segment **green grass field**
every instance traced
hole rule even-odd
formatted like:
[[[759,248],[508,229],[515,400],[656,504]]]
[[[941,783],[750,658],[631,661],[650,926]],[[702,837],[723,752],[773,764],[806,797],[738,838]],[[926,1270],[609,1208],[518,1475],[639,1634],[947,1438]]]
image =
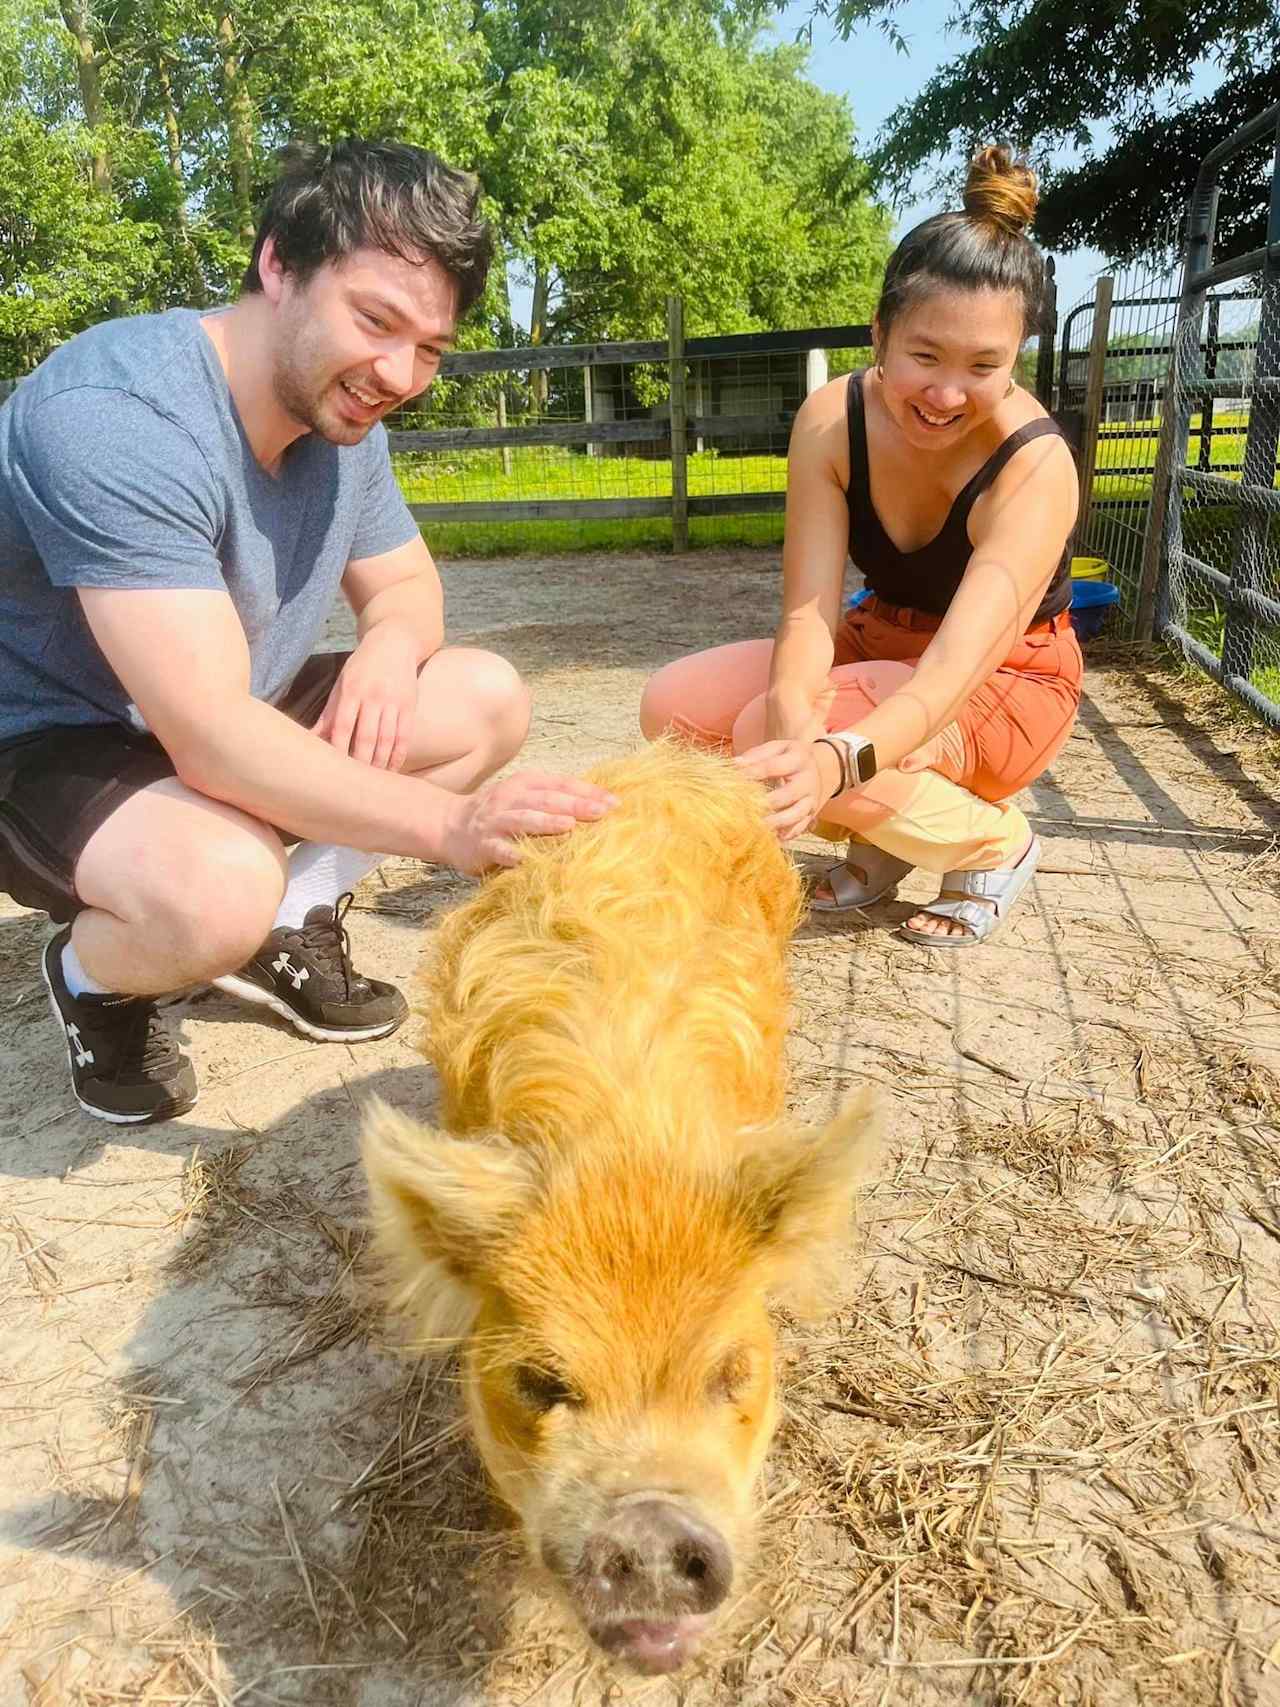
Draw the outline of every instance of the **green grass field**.
[[[1106,469],[1154,463],[1158,446],[1158,422],[1134,422],[1131,427],[1120,423],[1105,424],[1100,430],[1095,473],[1094,496],[1099,499],[1139,499],[1149,497],[1151,490],[1151,474],[1109,475]],[[1210,454],[1210,469],[1215,470],[1240,463],[1243,459],[1247,421],[1242,415],[1218,412],[1214,418],[1215,428],[1236,427],[1239,431],[1213,436]],[[1187,456],[1188,466],[1199,465],[1201,416],[1197,414],[1192,417]],[[1149,435],[1138,438],[1119,438],[1119,432],[1149,427]],[[1240,480],[1239,472],[1228,472],[1226,478]]]
[[[671,490],[671,460],[634,457],[590,457],[553,446],[513,449],[508,473],[498,452],[472,452],[455,456],[399,455],[394,460],[401,487],[409,502],[438,503],[669,497]],[[671,545],[671,524],[666,518],[639,518],[602,521],[430,522],[425,525],[430,544],[442,557],[475,557],[584,550],[660,549]],[[786,455],[727,457],[704,451],[688,458],[688,489],[691,496],[786,491]],[[692,546],[777,546],[782,540],[783,517],[779,514],[690,519]]]
[[[671,492],[671,460],[633,456],[591,458],[580,452],[552,446],[511,450],[507,468],[498,452],[435,455],[405,454],[394,458],[398,476],[409,502],[438,503],[665,497]],[[429,539],[442,556],[487,556],[611,549],[659,549],[670,544],[670,524],[665,518],[629,518],[615,521],[446,522],[429,524]],[[690,496],[786,490],[786,455],[723,456],[709,450],[689,457],[688,480]],[[1095,482],[1097,499],[1143,499],[1151,494],[1150,474],[1114,475],[1107,468],[1154,462],[1159,425],[1149,422],[1149,437],[1119,439],[1120,424],[1102,428]],[[691,545],[777,546],[782,540],[781,513],[773,515],[690,519]],[[1245,417],[1218,413],[1214,424],[1240,428],[1212,440],[1211,468],[1226,468],[1243,459]],[[1200,416],[1193,419],[1187,460],[1198,462]]]
[[[590,458],[580,451],[554,447],[512,449],[506,468],[499,451],[435,455],[403,454],[393,459],[401,486],[409,502],[444,503],[666,497],[671,493],[671,460],[635,456]],[[444,559],[612,551],[654,551],[671,547],[671,522],[660,517],[598,521],[428,522],[424,528],[434,552]],[[691,454],[688,463],[689,496],[786,491],[786,455],[721,456],[714,451]],[[1159,425],[1151,421],[1149,436],[1119,439],[1120,424],[1102,428],[1095,485],[1097,499],[1140,499],[1150,496],[1151,475],[1108,475],[1107,468],[1154,461]],[[784,519],[780,514],[690,518],[691,547],[780,546]],[[1220,506],[1205,508],[1193,499],[1183,513],[1187,548],[1225,568],[1235,513]],[[1243,417],[1218,413],[1214,424],[1240,428],[1212,440],[1211,467],[1227,467],[1243,458],[1246,422]],[[1220,654],[1223,615],[1213,604],[1191,611],[1187,626],[1206,645]],[[1263,662],[1250,678],[1269,697],[1280,700],[1280,669]],[[1198,461],[1200,416],[1193,416],[1188,461]],[[1280,556],[1280,518],[1276,518],[1276,551]]]

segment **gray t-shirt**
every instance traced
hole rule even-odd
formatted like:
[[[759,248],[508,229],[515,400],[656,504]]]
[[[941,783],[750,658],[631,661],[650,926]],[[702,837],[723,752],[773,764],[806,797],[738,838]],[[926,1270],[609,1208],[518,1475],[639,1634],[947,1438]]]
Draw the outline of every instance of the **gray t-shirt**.
[[[393,478],[385,430],[379,425],[356,447],[335,447],[311,432],[289,446],[277,477],[266,474],[249,447],[216,352],[193,310],[114,320],[84,332],[53,353],[0,410],[0,741],[59,725],[145,724],[90,634],[76,590],[80,587],[226,590],[249,639],[254,697],[278,702],[319,640],[349,561],[388,553],[416,536],[417,529]]]

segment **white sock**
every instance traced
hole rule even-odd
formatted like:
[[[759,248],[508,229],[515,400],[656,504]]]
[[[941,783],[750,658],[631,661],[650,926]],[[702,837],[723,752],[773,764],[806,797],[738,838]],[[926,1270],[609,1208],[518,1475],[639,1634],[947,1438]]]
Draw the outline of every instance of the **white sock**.
[[[61,970],[68,990],[74,998],[87,994],[98,995],[113,994],[111,990],[90,977],[84,970],[72,942],[68,940],[61,953]]]
[[[389,856],[336,845],[302,842],[289,855],[289,880],[273,927],[301,928],[308,910],[320,904],[335,906],[341,895],[352,889]]]

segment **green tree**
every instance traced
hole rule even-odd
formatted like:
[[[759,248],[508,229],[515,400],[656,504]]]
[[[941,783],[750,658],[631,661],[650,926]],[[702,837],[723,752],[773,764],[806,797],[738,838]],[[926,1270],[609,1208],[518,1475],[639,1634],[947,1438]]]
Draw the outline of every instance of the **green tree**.
[[[973,44],[945,64],[888,117],[870,161],[879,181],[904,199],[905,187],[924,166],[964,155],[982,143],[1008,138],[1043,168],[1043,194],[1035,229],[1042,242],[1063,249],[1091,244],[1117,260],[1158,249],[1184,209],[1200,159],[1237,126],[1280,98],[1280,4],[1275,0],[1019,0],[999,7],[984,0],[959,0],[949,23]],[[1265,143],[1240,160],[1225,182],[1218,217],[1220,257],[1262,245],[1272,155]],[[845,36],[858,24],[873,19],[906,52],[907,0],[818,0],[814,14],[829,18]],[[1198,100],[1189,95],[1194,69],[1208,56],[1222,73],[1222,84],[1211,97]],[[1080,168],[1054,171],[1048,165],[1050,153],[1066,144],[1086,151]],[[1108,141],[1095,146],[1095,127],[1105,121],[1112,129]]]
[[[883,258],[886,217],[869,202],[848,109],[807,82],[800,50],[756,45],[757,0],[290,0],[18,0],[0,0],[0,256],[4,366],[18,372],[84,325],[113,313],[215,303],[235,294],[278,144],[359,134],[417,141],[480,173],[507,264],[528,269],[538,302],[534,338],[637,334],[660,328],[667,291],[686,294],[691,331],[856,317]],[[506,266],[500,266],[463,343],[513,341]]]
[[[541,279],[547,336],[562,341],[659,334],[665,322],[665,296],[674,291],[685,297],[687,332],[740,331],[865,318],[888,250],[888,215],[871,201],[847,103],[818,89],[804,77],[807,53],[796,46],[757,47],[754,29],[724,24],[714,17],[657,5],[633,11],[625,38],[610,43],[607,68],[580,93],[555,68],[539,68],[536,85],[542,112],[553,111],[555,122],[526,128],[522,159],[513,153],[506,170],[513,183],[551,183],[554,192],[526,204],[525,250],[534,258],[535,308]],[[533,148],[556,154],[560,176],[531,171]],[[527,92],[535,79],[528,73],[511,84]]]

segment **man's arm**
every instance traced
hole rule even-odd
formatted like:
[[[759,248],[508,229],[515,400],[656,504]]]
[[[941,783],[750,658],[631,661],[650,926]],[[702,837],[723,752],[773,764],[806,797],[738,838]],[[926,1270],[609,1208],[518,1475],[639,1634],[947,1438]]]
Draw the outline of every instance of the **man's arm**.
[[[308,839],[450,863],[470,871],[516,862],[513,835],[567,832],[578,820],[599,817],[609,800],[604,792],[576,779],[519,775],[471,796],[457,796],[423,781],[358,762],[251,695],[248,646],[229,594],[208,590],[81,589],[79,595],[95,641],[188,787]]]
[[[427,661],[444,643],[443,594],[438,570],[424,540],[419,535],[399,548],[379,556],[350,562],[341,584],[357,621],[357,633],[361,641],[378,627],[396,627],[413,638],[418,666]]]

